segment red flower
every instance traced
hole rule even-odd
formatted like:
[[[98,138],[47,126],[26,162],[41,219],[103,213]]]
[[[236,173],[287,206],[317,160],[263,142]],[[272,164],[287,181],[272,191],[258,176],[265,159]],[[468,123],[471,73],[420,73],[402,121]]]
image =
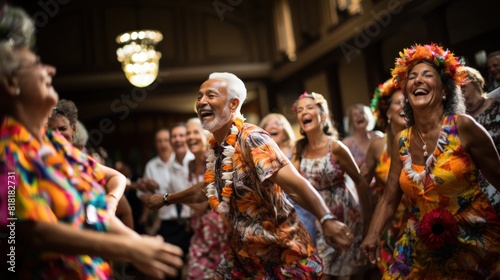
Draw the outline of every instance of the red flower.
[[[430,249],[432,250],[441,248],[446,245],[457,243],[458,229],[458,224],[456,220],[450,212],[441,208],[437,208],[424,215],[418,226],[418,234],[423,243]]]

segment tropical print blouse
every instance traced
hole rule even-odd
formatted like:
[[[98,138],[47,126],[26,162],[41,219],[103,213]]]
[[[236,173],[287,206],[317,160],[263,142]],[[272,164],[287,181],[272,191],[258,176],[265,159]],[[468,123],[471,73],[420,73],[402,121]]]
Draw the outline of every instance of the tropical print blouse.
[[[321,260],[315,251],[305,228],[299,221],[294,209],[279,186],[268,180],[272,175],[290,162],[267,132],[256,126],[249,124],[244,124],[235,147],[235,153],[233,158],[234,178],[234,190],[230,202],[230,210],[226,217],[228,225],[228,238],[230,246],[225,258],[215,273],[215,279],[319,279],[322,269],[322,264]],[[220,194],[221,188],[221,174],[216,174],[216,182]],[[220,160],[221,148],[215,151]],[[216,173],[221,171],[217,166]]]
[[[62,135],[49,131],[45,135],[42,143],[33,137],[24,126],[12,118],[7,117],[3,120],[0,132],[0,174],[15,174],[17,183],[15,190],[15,215],[17,219],[16,224],[25,221],[41,221],[49,223],[63,223],[75,228],[102,231],[107,231],[109,217],[106,210],[103,185],[104,181],[104,173],[91,158],[72,146]],[[44,252],[37,254],[33,253],[17,256],[16,262],[17,270],[22,272],[21,279],[108,279],[112,276],[109,265],[99,257],[84,255],[66,255]],[[3,183],[0,187],[0,203],[5,202],[9,191]],[[2,216],[10,215],[6,211],[5,205],[1,205]]]
[[[419,166],[412,163],[409,151],[411,127],[402,132],[399,144],[400,157],[404,167],[400,177],[400,186],[411,202],[408,222],[403,235],[398,241],[394,254],[395,261],[384,275],[385,279],[498,279],[500,271],[500,219],[484,194],[478,187],[478,171],[470,156],[461,144],[458,135],[457,125],[458,115],[446,116],[443,122],[441,134],[436,147],[426,166]]]

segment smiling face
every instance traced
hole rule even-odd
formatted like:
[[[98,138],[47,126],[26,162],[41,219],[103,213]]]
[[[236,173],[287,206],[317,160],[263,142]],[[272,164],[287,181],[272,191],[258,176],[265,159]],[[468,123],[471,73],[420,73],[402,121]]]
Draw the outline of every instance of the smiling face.
[[[170,134],[168,130],[162,129],[157,132],[155,138],[155,142],[157,151],[160,155],[164,155],[169,153],[172,151],[172,147],[170,141]]]
[[[301,129],[306,133],[313,131],[317,129],[321,130],[321,126],[322,122],[326,119],[325,113],[321,111],[320,107],[316,103],[316,101],[311,98],[302,98],[297,101],[296,105],[297,118]]]
[[[27,48],[22,48],[15,52],[19,58],[19,67],[15,72],[13,78],[15,85],[20,91],[19,97],[17,97],[25,108],[31,112],[41,112],[41,114],[48,115],[53,107],[58,103],[58,96],[52,85],[52,77],[56,74],[56,69],[49,65],[44,65],[36,55],[32,51]]]
[[[207,147],[207,138],[203,129],[201,125],[196,123],[188,123],[187,126],[186,140],[188,147],[192,153],[196,155],[198,154],[202,154],[206,151]]]
[[[403,93],[399,90],[393,93],[388,110],[387,111],[387,116],[390,121],[391,128],[394,132],[398,132],[406,127],[406,121],[403,109],[404,107],[404,97]]]
[[[173,149],[176,154],[183,154],[187,152],[186,137],[186,127],[184,126],[176,126],[178,127],[174,127],[171,131],[171,136],[170,141]]]
[[[228,100],[227,87],[227,81],[220,79],[209,79],[202,84],[200,88],[196,104],[199,119],[202,122],[203,128],[215,134],[219,130],[225,125],[233,119],[233,113],[229,107],[231,104],[231,100]]]
[[[354,108],[351,110],[350,117],[350,122],[354,131],[366,131],[367,129],[368,123],[368,119],[363,109],[359,108]]]
[[[443,99],[445,92],[441,79],[435,68],[425,63],[419,63],[413,67],[408,76],[408,81],[406,85],[406,91],[408,98],[408,100],[413,109],[430,107],[434,108],[442,105]]]
[[[76,124],[71,124],[68,118],[60,114],[57,114],[53,117],[49,118],[48,125],[49,128],[60,133],[61,134],[70,142],[72,142],[76,134]]]
[[[288,138],[284,129],[283,124],[280,118],[272,116],[267,121],[263,128],[264,130],[268,132],[276,143],[280,146],[285,142]]]

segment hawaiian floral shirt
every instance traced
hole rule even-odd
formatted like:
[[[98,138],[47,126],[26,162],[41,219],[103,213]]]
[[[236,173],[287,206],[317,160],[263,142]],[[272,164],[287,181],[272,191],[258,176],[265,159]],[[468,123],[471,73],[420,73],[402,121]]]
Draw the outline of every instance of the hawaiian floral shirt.
[[[238,137],[233,158],[234,178],[234,190],[230,203],[230,210],[226,217],[228,225],[228,238],[230,245],[226,257],[216,271],[214,279],[318,279],[322,270],[322,263],[313,246],[305,228],[299,221],[293,207],[279,186],[269,180],[272,175],[290,162],[267,132],[257,126],[245,123],[243,128]],[[216,180],[220,178],[220,174],[216,174]],[[219,191],[222,184],[218,181]],[[216,154],[221,153],[219,148]]]

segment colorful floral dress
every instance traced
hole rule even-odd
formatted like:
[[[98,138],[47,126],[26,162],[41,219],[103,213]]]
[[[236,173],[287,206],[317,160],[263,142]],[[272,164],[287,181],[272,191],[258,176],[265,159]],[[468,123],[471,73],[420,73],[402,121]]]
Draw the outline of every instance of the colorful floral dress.
[[[400,154],[404,167],[400,177],[401,188],[410,200],[411,204],[408,222],[403,235],[398,242],[394,254],[395,262],[390,266],[383,279],[485,279],[493,272],[499,278],[500,268],[500,219],[484,194],[478,186],[478,171],[471,158],[466,152],[460,142],[456,125],[458,116],[453,114],[444,119],[440,138],[433,154],[429,157],[427,167],[412,164],[409,149],[411,127],[402,132],[400,140]]]
[[[230,246],[225,258],[215,272],[214,279],[319,279],[322,269],[322,263],[314,248],[304,227],[299,221],[293,207],[288,201],[281,188],[268,179],[286,165],[291,163],[267,133],[259,127],[246,123],[238,136],[233,159],[234,173],[234,190],[229,203],[230,209],[226,216],[228,227],[227,235]],[[221,190],[221,179],[220,168],[216,167],[216,180],[219,194]],[[220,160],[221,148],[215,151]]]
[[[323,234],[320,231],[317,235],[317,247],[324,264],[324,273],[329,275],[342,276],[346,276],[361,272],[367,264],[367,259],[363,256],[359,247],[362,240],[362,231],[363,227],[362,220],[361,207],[349,190],[345,183],[344,172],[335,160],[331,153],[332,140],[330,139],[328,152],[322,157],[310,159],[303,157],[300,163],[300,172],[317,190],[333,214],[337,216],[341,222],[345,223],[349,228],[354,237],[354,241],[349,250],[342,253],[339,252],[325,242]]]
[[[500,100],[496,100],[491,106],[481,113],[475,116],[474,118],[477,122],[483,126],[492,138],[497,150],[500,152]],[[479,183],[480,188],[483,190],[492,204],[498,214],[500,215],[500,192],[497,190],[480,174]]]
[[[408,206],[409,202],[406,196],[404,194],[393,218],[387,229],[383,234],[381,238],[381,261],[377,262],[377,266],[382,273],[385,271],[394,260],[392,255],[394,250],[396,241],[400,238],[406,225],[408,216]],[[377,165],[375,171],[375,175],[377,184],[375,189],[376,193],[375,199],[377,200],[382,195],[385,188],[389,172],[391,161],[391,159],[388,154],[387,147],[385,147]]]
[[[211,210],[207,206],[207,210],[201,214],[197,213],[192,215],[190,222],[193,232],[189,248],[188,267],[188,279],[196,280],[209,279],[213,277],[214,271],[218,266],[223,258],[224,253],[228,250],[228,244],[226,236],[227,229],[222,216]],[[190,164],[190,174],[189,181],[191,186],[204,180],[203,175],[200,177],[194,176],[194,165]]]
[[[384,191],[386,185],[390,167],[391,159],[389,155],[387,149],[386,144],[382,153],[378,160],[374,175],[375,179],[375,183],[370,186],[370,200],[372,208],[372,211],[374,211],[379,199],[382,195]],[[385,143],[388,139],[384,139]]]
[[[366,153],[362,151],[356,143],[353,137],[349,138],[348,138],[346,142],[346,145],[350,151],[354,158],[356,163],[358,166],[359,167],[366,162]]]
[[[3,121],[0,132],[0,174],[16,173],[17,184],[15,190],[15,207],[16,223],[28,221],[41,221],[49,223],[63,223],[75,228],[99,231],[106,231],[108,227],[109,216],[106,209],[104,190],[101,186],[104,182],[104,173],[91,158],[72,146],[62,135],[48,131],[41,143],[35,138],[19,122],[7,116]],[[20,272],[20,279],[111,279],[111,267],[99,257],[84,255],[66,255],[50,252],[41,252],[22,255],[16,255],[16,270]],[[6,216],[7,207],[1,204],[6,202],[8,193],[7,184],[1,184],[0,189],[0,204],[1,216]],[[5,219],[1,219],[0,226],[5,227]],[[18,242],[19,250],[22,244]]]

